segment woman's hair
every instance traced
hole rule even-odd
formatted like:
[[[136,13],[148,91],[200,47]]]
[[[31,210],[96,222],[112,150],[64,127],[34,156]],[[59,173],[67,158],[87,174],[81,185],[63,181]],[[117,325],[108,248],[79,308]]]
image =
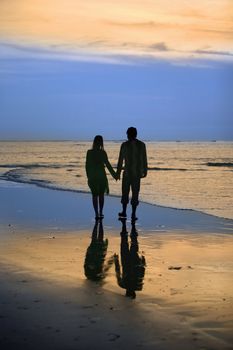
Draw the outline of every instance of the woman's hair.
[[[100,135],[96,135],[93,141],[93,144],[92,149],[94,149],[103,150],[104,148],[103,141],[103,137]]]

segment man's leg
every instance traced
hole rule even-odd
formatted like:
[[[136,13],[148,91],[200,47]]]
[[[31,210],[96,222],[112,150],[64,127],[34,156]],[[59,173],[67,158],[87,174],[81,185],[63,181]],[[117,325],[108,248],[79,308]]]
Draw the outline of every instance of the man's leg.
[[[103,217],[103,213],[104,201],[104,194],[100,194],[102,195],[99,195],[99,214],[101,218]]]
[[[139,198],[140,184],[140,179],[138,176],[137,178],[133,178],[131,182],[132,194],[131,204],[132,206],[132,217],[131,215],[132,220],[136,220],[136,210],[139,203],[138,196]]]
[[[127,205],[129,201],[129,197],[130,185],[129,178],[124,174],[123,173],[122,186],[122,195],[121,199],[122,207],[122,212],[118,214],[120,215],[118,216],[125,217],[127,216],[126,209],[127,211]]]

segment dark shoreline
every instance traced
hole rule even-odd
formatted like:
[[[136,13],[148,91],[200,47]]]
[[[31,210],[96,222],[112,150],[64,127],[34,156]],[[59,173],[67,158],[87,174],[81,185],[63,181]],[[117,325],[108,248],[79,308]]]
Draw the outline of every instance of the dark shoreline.
[[[87,194],[90,195],[90,191],[80,190],[74,190],[76,189],[58,187],[58,186],[49,185],[49,182],[45,180],[34,180],[28,181],[20,179],[17,176],[15,177],[11,175],[10,177],[4,175],[0,176],[0,188],[1,186],[1,182],[8,182],[14,184],[14,183],[18,184],[31,185],[41,188],[55,191],[59,191],[75,193]],[[233,223],[233,219],[228,218],[221,216],[217,216],[213,214],[209,213],[206,213],[200,210],[193,209],[187,208],[181,208],[171,207],[163,205],[151,203],[141,200],[140,199],[140,203],[156,207],[157,208],[162,208],[166,209],[179,210],[197,213],[199,213],[203,215],[211,216],[219,219],[226,220]],[[107,197],[118,198],[120,203],[120,195],[112,194],[108,194]]]

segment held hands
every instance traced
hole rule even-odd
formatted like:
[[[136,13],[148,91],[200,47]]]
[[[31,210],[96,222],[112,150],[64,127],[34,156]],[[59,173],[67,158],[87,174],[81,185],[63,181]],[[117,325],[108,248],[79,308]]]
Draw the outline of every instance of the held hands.
[[[120,180],[120,174],[116,172],[115,171],[114,178],[116,181],[119,180]]]
[[[143,172],[141,177],[144,178],[147,176],[147,171],[145,171]]]

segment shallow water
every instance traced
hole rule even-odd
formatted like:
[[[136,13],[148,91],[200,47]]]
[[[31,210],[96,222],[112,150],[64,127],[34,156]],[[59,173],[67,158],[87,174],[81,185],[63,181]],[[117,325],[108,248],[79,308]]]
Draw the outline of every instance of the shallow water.
[[[193,209],[221,217],[233,219],[233,178],[232,174],[233,168],[233,142],[146,142],[148,154],[148,165],[149,169],[147,178],[142,180],[141,193],[141,200],[153,204],[157,204],[174,208]],[[85,160],[86,152],[91,146],[91,142],[0,142],[0,179],[18,182],[33,183],[40,186],[78,191],[89,191],[85,173]],[[116,166],[121,142],[105,142],[105,147],[112,165]],[[120,182],[116,182],[109,176],[110,194],[120,195],[121,189]]]

